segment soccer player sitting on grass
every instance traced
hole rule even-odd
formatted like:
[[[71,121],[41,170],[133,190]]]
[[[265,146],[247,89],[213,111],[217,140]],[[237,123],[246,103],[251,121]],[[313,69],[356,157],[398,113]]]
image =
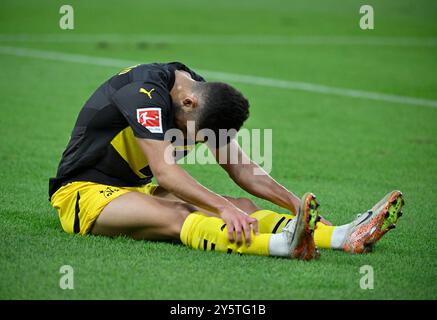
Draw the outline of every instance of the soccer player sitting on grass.
[[[233,181],[246,191],[290,211],[285,214],[260,209],[249,199],[218,195],[200,184],[175,162],[182,147],[184,156],[197,143],[206,141],[197,134],[192,135],[186,126],[189,121],[194,121],[196,133],[208,128],[218,136],[220,129],[239,130],[248,116],[249,103],[239,91],[224,83],[208,82],[181,63],[164,64],[145,64],[125,69],[101,85],[88,100],[80,112],[68,145],[64,152],[55,178],[50,179],[49,194],[51,203],[58,213],[62,227],[67,233],[89,234],[109,236],[125,235],[139,240],[180,240],[184,245],[203,250],[214,250],[231,253],[266,255],[308,260],[319,257],[318,247],[337,249],[354,253],[368,252],[385,233],[394,227],[402,213],[403,199],[399,191],[390,192],[370,210],[346,225],[334,226],[318,214],[319,205],[313,193],[307,193],[301,200],[267,174],[255,175],[254,170],[263,170],[246,156],[233,138],[211,149],[218,160],[223,153],[237,155],[239,161],[219,163]],[[181,145],[169,140],[165,133],[178,128],[186,142]],[[159,185],[150,183],[154,175]]]

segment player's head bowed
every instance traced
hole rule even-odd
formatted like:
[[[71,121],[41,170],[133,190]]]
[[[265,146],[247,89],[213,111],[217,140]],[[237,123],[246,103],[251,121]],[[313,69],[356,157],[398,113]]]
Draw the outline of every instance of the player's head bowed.
[[[186,129],[185,124],[187,120],[195,121],[196,132],[206,129],[211,130],[218,139],[220,129],[239,131],[243,124],[249,116],[249,103],[242,93],[230,85],[220,82],[194,82],[191,89],[191,93],[187,95],[187,97],[181,101],[181,105],[176,105],[177,112],[176,114],[177,122],[181,125],[181,129]]]

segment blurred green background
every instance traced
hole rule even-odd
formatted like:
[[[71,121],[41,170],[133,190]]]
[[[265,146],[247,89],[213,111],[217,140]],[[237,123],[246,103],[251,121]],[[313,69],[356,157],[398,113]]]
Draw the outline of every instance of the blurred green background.
[[[59,9],[65,1],[2,1],[0,5],[0,191],[0,299],[404,299],[435,299],[437,295],[436,195],[437,191],[437,2],[433,1],[244,1],[166,1],[68,1],[74,8],[74,30],[61,30]],[[321,260],[308,263],[270,258],[206,253],[171,244],[67,235],[61,229],[55,213],[47,201],[47,179],[55,174],[57,165],[81,106],[100,84],[123,67],[135,63],[176,61],[183,62],[195,70],[201,70],[207,79],[228,81],[242,91],[251,101],[251,115],[246,128],[273,129],[273,177],[299,195],[307,191],[315,192],[322,204],[322,214],[338,224],[347,223],[358,213],[368,209],[388,191],[401,188],[406,199],[405,213],[396,230],[385,237],[372,254],[357,256],[323,250]],[[214,165],[185,167],[195,178],[216,192],[247,197]],[[59,269],[64,264],[73,265],[75,272],[75,290],[59,289]],[[361,30],[359,9],[362,4],[372,4],[375,15],[375,30]],[[359,268],[366,264],[373,266],[375,273],[374,290],[361,290]],[[271,204],[252,198],[262,207],[281,210]]]

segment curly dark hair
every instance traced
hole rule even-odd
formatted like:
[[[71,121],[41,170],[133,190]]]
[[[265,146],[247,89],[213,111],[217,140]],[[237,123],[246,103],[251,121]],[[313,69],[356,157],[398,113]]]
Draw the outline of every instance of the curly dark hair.
[[[195,84],[194,90],[199,92],[201,97],[201,107],[199,111],[199,115],[197,121],[197,130],[208,129],[212,130],[217,137],[219,137],[219,130],[224,129],[229,130],[233,129],[239,131],[243,124],[249,118],[249,103],[242,93],[230,85],[222,82],[199,82]]]

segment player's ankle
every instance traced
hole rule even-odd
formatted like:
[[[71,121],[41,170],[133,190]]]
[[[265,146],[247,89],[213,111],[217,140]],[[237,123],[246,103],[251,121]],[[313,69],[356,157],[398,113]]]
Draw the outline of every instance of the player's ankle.
[[[287,257],[290,255],[290,251],[287,238],[285,234],[283,232],[276,234],[272,234],[269,241],[269,256]]]

